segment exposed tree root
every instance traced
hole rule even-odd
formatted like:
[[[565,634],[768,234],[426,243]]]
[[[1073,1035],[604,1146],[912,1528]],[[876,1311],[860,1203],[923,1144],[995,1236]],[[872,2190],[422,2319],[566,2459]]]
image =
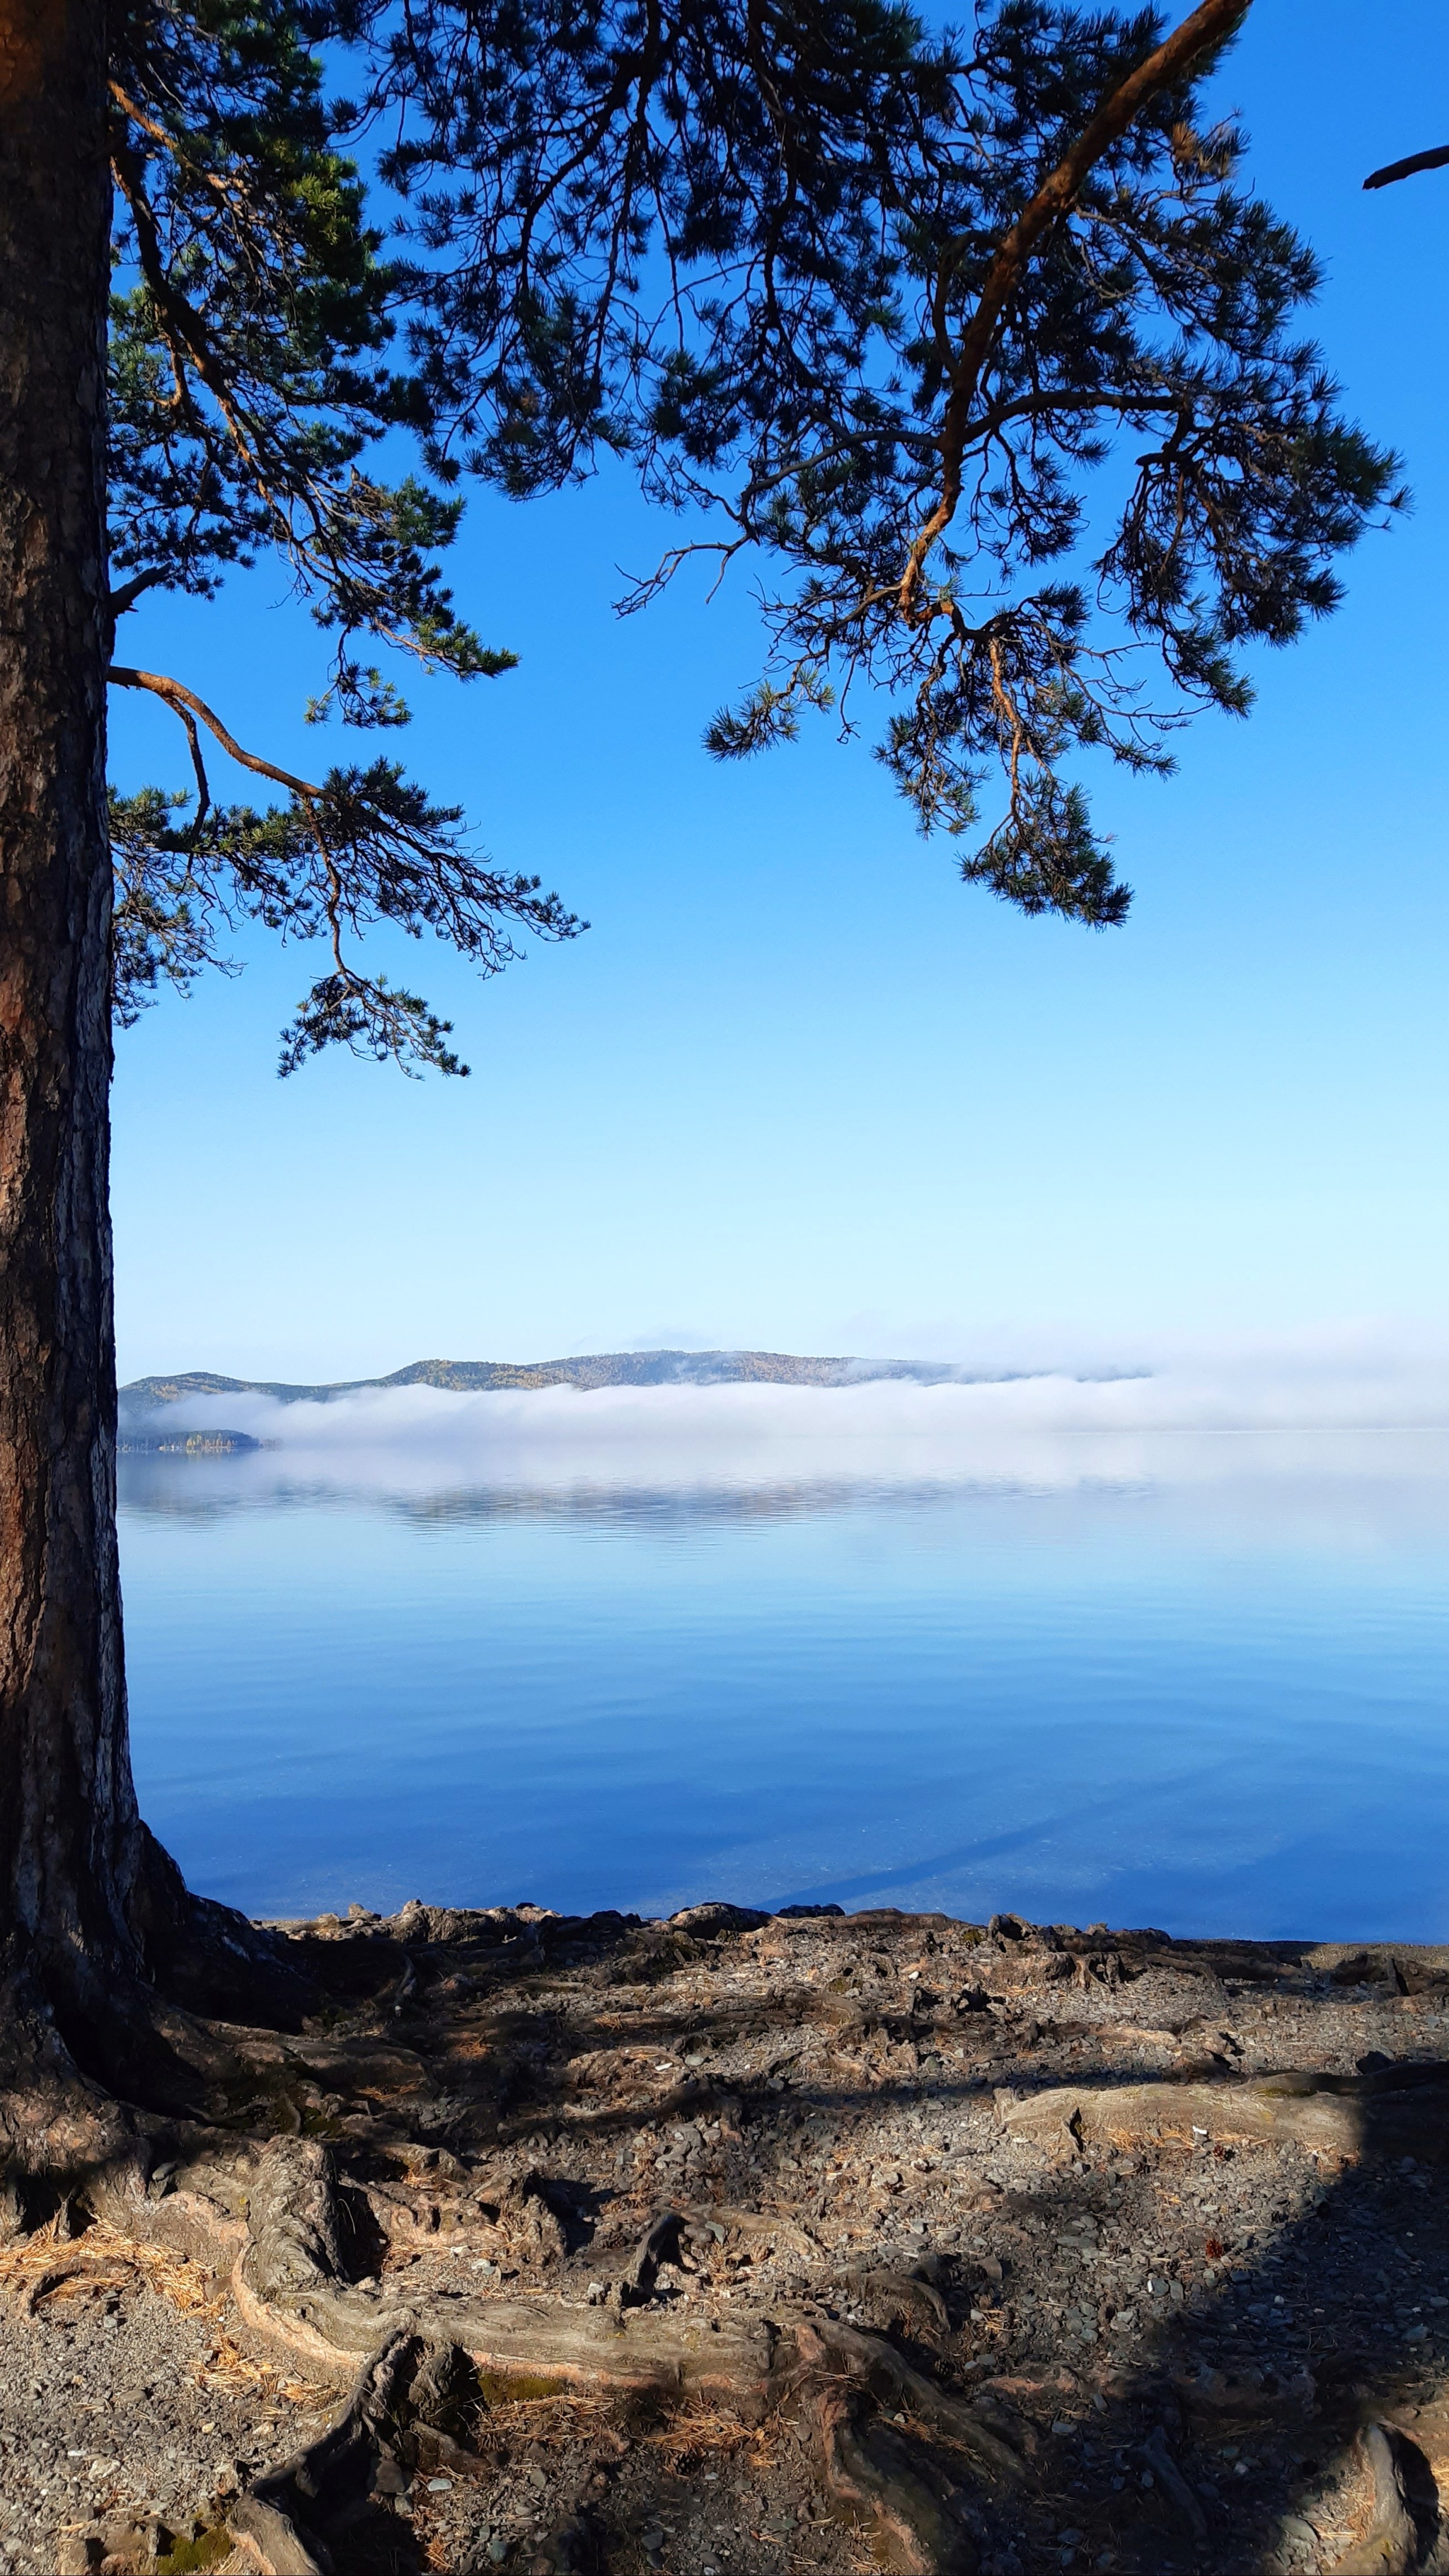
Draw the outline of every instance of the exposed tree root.
[[[813,2393],[811,2405],[818,2431],[822,2481],[833,2501],[873,2525],[879,2562],[905,2576],[972,2576],[977,2559],[965,2528],[908,2453],[906,2445],[871,2418],[860,2389],[832,2380]]]
[[[841,2267],[840,2282],[868,2312],[871,2322],[888,2331],[903,2329],[930,2344],[945,2341],[951,2324],[945,2301],[929,2280],[875,2263],[864,2262]]]
[[[316,2439],[252,2482],[229,2506],[215,2534],[236,2544],[234,2556],[218,2557],[216,2565],[261,2576],[330,2576],[345,2563],[349,2539],[393,2485],[386,2471],[417,2463],[420,2435],[434,2434],[433,2458],[439,2442],[461,2457],[448,2435],[474,2391],[466,2362],[454,2347],[430,2346],[418,2336],[394,2335],[364,2368],[347,2403]],[[69,2534],[76,2568],[144,2566],[158,2554],[156,2528],[95,2525]]]
[[[993,2485],[1018,2486],[1026,2476],[1026,2463],[1018,2450],[998,2431],[985,2424],[972,2404],[944,2390],[914,2369],[889,2343],[825,2317],[797,2322],[793,2338],[802,2365],[843,2379],[969,2457],[975,2469]]]
[[[202,2017],[300,2032],[306,2014],[316,2011],[321,2000],[307,1944],[287,1941],[228,1906],[193,1894],[167,1852],[143,1824],[137,1828],[144,1849],[134,1902],[135,1928],[153,1986],[184,2011]]]
[[[163,2253],[206,2268],[233,2322],[296,2377],[344,2394],[322,2435],[209,2508],[219,2565],[256,2576],[342,2576],[388,2563],[433,2483],[470,2494],[512,2576],[589,2576],[599,2557],[589,2482],[550,2494],[547,2520],[492,2506],[503,2423],[534,2414],[584,2461],[634,2453],[659,2465],[707,2454],[778,2462],[799,2437],[821,2498],[900,2576],[992,2576],[1048,2517],[1069,2525],[1062,2446],[1114,2418],[1132,2473],[1094,2508],[1092,2551],[1124,2534],[1125,2569],[1219,2548],[1225,2501],[1210,2453],[1319,2420],[1340,2446],[1364,2419],[1347,2356],[1339,2397],[1307,2368],[1244,2372],[1220,2339],[1190,2372],[1169,2343],[1150,2382],[1122,2369],[1118,2334],[1168,2283],[1119,2279],[1117,2210],[1145,2176],[1204,2197],[1253,2165],[1285,2174],[1283,2219],[1302,2180],[1444,2156],[1449,2067],[1361,2051],[1331,2069],[1249,2070],[1222,1974],[1244,1981],[1257,1953],[1184,1961],[1159,1935],[1070,1936],[891,1921],[909,2009],[875,2009],[866,1988],[887,1936],[855,1926],[830,1934],[863,1996],[835,1994],[820,1967],[771,1979],[790,1937],[757,1916],[687,1926],[577,1926],[578,1961],[561,1970],[556,1917],[434,1917],[423,1908],[278,1944],[283,1972],[331,1989],[327,2012],[289,2030],[215,2021],[153,1997],[143,2105],[118,2103],[23,1996],[0,2028],[0,2236],[30,2237],[24,2276],[37,2318],[87,2249],[65,2242],[93,2214],[115,2266],[128,2246],[159,2285]],[[1367,2434],[1374,2528],[1335,2576],[1428,2576],[1440,2547],[1433,2479],[1420,2499],[1403,2430]],[[1412,2044],[1414,1977],[1449,1995],[1449,1958],[1432,1962],[1312,1953],[1319,1988],[1350,1979],[1361,2016],[1382,1991]],[[73,2530],[77,2569],[147,2567],[156,2536],[99,2522]],[[1055,2347],[1012,2325],[1043,2232],[1057,2247]],[[1084,2080],[990,2090],[1003,2051],[1019,2047]],[[1177,2287],[1203,2313],[1224,2253],[1204,2222]],[[853,2199],[831,2200],[841,2136],[896,2137],[854,2165]],[[1211,2078],[1148,2070],[1189,2043],[1215,2064]],[[1164,1950],[1176,1984],[1126,1996]],[[187,2117],[169,2078],[148,2092],[154,2064],[188,2069]],[[861,2052],[843,2081],[833,2035],[845,2025]],[[1032,1982],[1052,1987],[1054,2021],[1026,2012]],[[1378,2407],[1410,2389],[1415,2350]],[[1241,2225],[1228,2268],[1246,2294]],[[721,1974],[709,1943],[735,1944]]]
[[[309,2576],[314,2567],[329,2576],[337,2545],[365,2517],[376,2495],[386,2492],[385,2468],[415,2465],[419,2426],[446,2436],[460,2424],[475,2387],[464,2357],[452,2346],[430,2344],[414,2334],[392,2335],[361,2373],[348,2405],[318,2439],[254,2482],[227,2515],[228,2529],[259,2547],[265,2566],[277,2576]]]
[[[873,2526],[880,2562],[906,2576],[969,2576],[977,2560],[961,2513],[959,2486],[919,2444],[922,2434],[967,2455],[972,2468],[991,2487],[1017,2487],[1027,2475],[1026,2463],[1011,2445],[981,2422],[970,2406],[923,2378],[889,2344],[823,2317],[797,2321],[793,2333],[797,2398],[814,2421],[824,2489],[836,2503]],[[882,2407],[892,2408],[897,2426],[910,2427],[915,2443],[881,2420]]]
[[[1013,2484],[1025,2474],[1022,2457],[968,2402],[934,2385],[886,2341],[825,2317],[703,2326],[647,2305],[658,2271],[686,2224],[678,2212],[666,2212],[653,2225],[619,2279],[628,2300],[606,2309],[451,2296],[415,2302],[347,2282],[336,2177],[330,2152],[317,2142],[285,2139],[267,2145],[255,2162],[246,2221],[230,2218],[178,2172],[175,2187],[158,2200],[145,2188],[135,2159],[94,2178],[90,2200],[110,2221],[228,2269],[239,2310],[254,2332],[303,2365],[332,2378],[355,2371],[358,2355],[396,2350],[404,2336],[460,2349],[497,2389],[518,2381],[623,2397],[646,2391],[728,2405],[745,2420],[758,2419],[802,2371],[821,2368],[877,2402],[904,2411],[934,2435],[968,2454],[981,2474]]]
[[[1373,2519],[1368,2535],[1337,2562],[1331,2576],[1406,2576],[1421,2563],[1421,2533],[1409,2506],[1394,2437],[1380,2424],[1370,2424],[1361,2434],[1361,2446],[1373,2486]]]
[[[41,2198],[71,2176],[103,2164],[122,2150],[135,2129],[131,2117],[112,2095],[83,2076],[27,1979],[0,1984],[0,2225],[7,2236],[22,2232],[34,2222]]]
[[[1251,2081],[1161,2082],[1047,2089],[1018,2097],[1004,2091],[997,2100],[1007,2134],[1070,2153],[1086,2142],[1123,2148],[1168,2141],[1190,2145],[1193,2139],[1288,2142],[1345,2161],[1371,2152],[1410,2154],[1423,2163],[1449,2159],[1449,2069],[1411,2066],[1351,2077],[1291,2071]]]
[[[749,2422],[791,2396],[813,2414],[823,2487],[838,2505],[871,2521],[888,2563],[908,2576],[966,2576],[974,2562],[966,2529],[952,2506],[953,2481],[915,2448],[921,2438],[949,2447],[992,2486],[1019,2484],[1027,2472],[1023,2457],[967,2403],[929,2381],[887,2342],[820,2315],[711,2330],[647,2305],[660,2265],[678,2246],[685,2219],[668,2211],[652,2226],[619,2280],[628,2298],[607,2310],[449,2297],[405,2302],[347,2281],[343,2218],[331,2153],[315,2141],[286,2138],[270,2142],[249,2165],[246,2218],[232,2216],[190,2181],[215,2178],[211,2164],[163,2176],[160,2197],[137,2151],[93,2173],[86,2187],[89,2204],[109,2225],[227,2271],[240,2313],[255,2334],[316,2375],[356,2379],[349,2402],[317,2441],[254,2483],[227,2513],[227,2528],[256,2569],[280,2576],[328,2576],[339,2540],[373,2503],[387,2463],[468,2459],[456,2438],[483,2383],[497,2395],[555,2385],[626,2400],[644,2394],[727,2407]],[[589,2535],[568,2525],[541,2552],[558,2576],[585,2563]],[[881,2423],[887,2407],[910,2434]]]

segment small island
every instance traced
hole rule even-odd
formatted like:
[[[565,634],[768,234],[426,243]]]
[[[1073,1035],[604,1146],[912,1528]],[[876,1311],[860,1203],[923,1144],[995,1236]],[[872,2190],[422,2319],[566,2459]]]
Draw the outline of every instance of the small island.
[[[124,1431],[119,1434],[117,1444],[118,1454],[214,1456],[257,1451],[265,1445],[250,1434],[234,1430],[218,1429],[153,1435]]]

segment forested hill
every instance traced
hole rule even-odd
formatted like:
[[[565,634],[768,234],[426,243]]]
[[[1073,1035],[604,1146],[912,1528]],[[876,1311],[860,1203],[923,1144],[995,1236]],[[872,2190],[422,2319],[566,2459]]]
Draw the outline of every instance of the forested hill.
[[[662,1351],[590,1355],[531,1363],[432,1359],[416,1362],[383,1377],[316,1385],[253,1381],[201,1371],[142,1377],[121,1389],[122,1412],[131,1414],[201,1397],[261,1394],[284,1403],[331,1401],[363,1391],[425,1385],[452,1392],[540,1389],[564,1384],[588,1391],[614,1386],[711,1385],[748,1382],[835,1388],[875,1380],[903,1380],[925,1385],[1002,1379],[1019,1373],[973,1369],[952,1364],[743,1351]]]

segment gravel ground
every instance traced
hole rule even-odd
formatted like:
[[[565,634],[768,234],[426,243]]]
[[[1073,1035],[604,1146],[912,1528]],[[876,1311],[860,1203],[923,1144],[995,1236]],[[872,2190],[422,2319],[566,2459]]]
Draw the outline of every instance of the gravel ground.
[[[43,2241],[0,2256],[0,2556],[20,2576],[53,2576],[65,2526],[95,2520],[160,2524],[188,2540],[260,2465],[309,2439],[333,2401],[330,2394],[294,2383],[283,2390],[281,2373],[240,2351],[226,2325],[228,2304],[215,2282],[189,2265],[151,2259],[94,2228],[70,2243]]]
[[[329,2018],[327,2045],[299,2043],[262,2106],[216,2107],[216,2136],[299,2126],[328,2137],[376,2223],[357,2237],[357,2276],[447,2296],[491,2291],[596,2305],[661,2209],[691,2222],[653,2296],[703,2318],[826,2314],[893,2337],[919,2369],[974,2399],[1033,2459],[1024,2496],[991,2496],[958,2458],[940,2469],[981,2576],[1331,2569],[1364,2528],[1369,2498],[1355,2433],[1369,2420],[1398,2424],[1425,2474],[1449,2473],[1449,2215],[1437,2169],[1402,2157],[1341,2159],[1276,2140],[1226,2145],[1208,2135],[1103,2149],[1010,2135],[1003,2111],[1039,2087],[1437,2064],[1449,2057],[1449,1953],[1167,1942],[1164,1937],[887,1915],[753,1918],[702,1908],[663,1926],[514,1909],[461,1917],[414,1906],[385,1924],[363,1914],[307,1928],[357,1985],[367,1960],[402,1976]],[[331,2404],[248,2342],[223,2282],[94,2229],[38,2233],[0,2253],[0,2558],[23,2573],[94,2564],[65,2527],[158,2523],[151,2564],[199,2564],[236,2488],[313,2435]],[[866,2533],[829,2506],[803,2425],[526,2394],[489,2391],[461,2452],[385,2481],[337,2568],[553,2576],[568,2521],[575,2565],[657,2576],[853,2576],[871,2563]],[[422,2071],[389,2099],[347,2088],[337,2053],[386,2040]],[[149,2563],[136,2536],[117,2565]]]

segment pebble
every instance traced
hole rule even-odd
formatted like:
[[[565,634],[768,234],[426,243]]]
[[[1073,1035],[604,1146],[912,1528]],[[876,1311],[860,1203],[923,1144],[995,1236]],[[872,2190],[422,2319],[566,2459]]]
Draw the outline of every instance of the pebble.
[[[41,2302],[32,2320],[0,2304],[0,2520],[14,2526],[0,2541],[0,2556],[28,2576],[55,2576],[58,2526],[97,2511],[114,2511],[118,2489],[127,2512],[146,2506],[177,2530],[191,2531],[194,2516],[221,2484],[237,2489],[237,2462],[260,2466],[256,2381],[208,2385],[216,2352],[215,2327],[169,2304],[143,2282],[135,2282],[102,2316],[83,2269]],[[116,2448],[103,2454],[76,2439],[90,2427],[106,2430]],[[275,2457],[294,2446],[289,2421],[277,2430]],[[310,2417],[303,2415],[297,2438],[310,2439]]]

